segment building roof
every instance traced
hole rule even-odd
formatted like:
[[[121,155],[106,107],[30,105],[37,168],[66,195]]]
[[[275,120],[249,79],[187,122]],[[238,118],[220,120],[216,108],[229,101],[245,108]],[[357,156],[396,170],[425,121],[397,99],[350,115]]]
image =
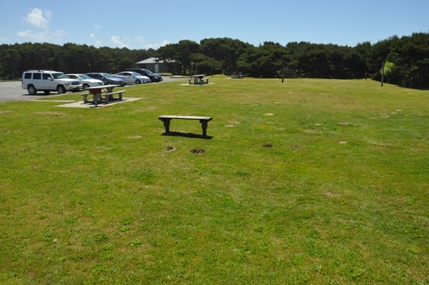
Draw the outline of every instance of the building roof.
[[[142,64],[160,64],[164,63],[164,61],[159,59],[155,57],[151,57],[149,58],[148,58],[138,62],[136,62],[137,65]]]

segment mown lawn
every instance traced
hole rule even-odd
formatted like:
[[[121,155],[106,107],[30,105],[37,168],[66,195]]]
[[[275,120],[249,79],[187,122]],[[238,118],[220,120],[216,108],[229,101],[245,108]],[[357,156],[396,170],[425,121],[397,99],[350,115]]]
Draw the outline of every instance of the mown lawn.
[[[208,86],[181,86],[188,81],[129,87],[125,97],[136,97],[142,100],[95,109],[61,108],[53,101],[35,102],[0,102],[0,284],[429,284],[429,278],[429,92],[401,88],[368,80],[329,80],[309,79],[281,80],[248,78],[234,80],[216,75]],[[187,134],[202,134],[198,121],[172,120],[171,130],[177,132],[174,136],[163,135],[164,127],[158,116],[163,114],[212,116],[206,139]],[[51,99],[81,99],[77,93]],[[204,153],[194,154],[191,149],[203,149]]]

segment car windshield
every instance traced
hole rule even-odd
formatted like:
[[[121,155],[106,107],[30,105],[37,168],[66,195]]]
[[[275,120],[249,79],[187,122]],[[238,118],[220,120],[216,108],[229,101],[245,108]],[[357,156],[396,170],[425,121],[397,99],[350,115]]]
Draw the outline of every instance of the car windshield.
[[[114,76],[111,76],[113,75],[107,73],[103,73],[102,75],[107,78],[114,78]]]
[[[77,75],[82,79],[90,79],[92,78],[85,74],[79,74],[81,75]]]
[[[52,75],[54,79],[58,79],[67,78],[65,74],[63,73],[52,73]]]
[[[153,72],[147,69],[144,70],[147,74],[152,75],[153,73]]]
[[[140,76],[142,75],[136,72],[130,72],[132,75],[136,76]]]

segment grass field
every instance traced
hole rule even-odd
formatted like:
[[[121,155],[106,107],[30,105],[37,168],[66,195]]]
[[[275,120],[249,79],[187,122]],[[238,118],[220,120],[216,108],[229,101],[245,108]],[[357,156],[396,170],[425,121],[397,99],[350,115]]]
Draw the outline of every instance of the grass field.
[[[301,79],[288,80],[254,79],[233,80],[216,75],[208,86],[182,86],[186,81],[129,87],[125,97],[136,97],[142,100],[95,109],[61,108],[58,102],[0,102],[0,284],[429,284],[429,92],[401,88],[368,80],[335,80]],[[176,135],[163,135],[164,127],[158,116],[163,114],[212,116],[208,127],[209,139],[187,134],[202,134],[198,121],[172,120],[171,129]],[[81,99],[78,94],[68,94],[54,99]],[[204,149],[204,153],[194,154],[191,149]]]

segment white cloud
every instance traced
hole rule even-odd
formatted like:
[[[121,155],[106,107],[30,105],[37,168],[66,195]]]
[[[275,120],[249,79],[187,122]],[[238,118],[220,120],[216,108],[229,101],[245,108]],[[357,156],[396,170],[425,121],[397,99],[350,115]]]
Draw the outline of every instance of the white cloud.
[[[49,27],[49,23],[52,18],[52,14],[49,10],[41,11],[43,10],[37,8],[33,8],[29,14],[27,15],[26,20],[28,22],[35,27],[45,29]]]
[[[52,13],[48,10],[42,10],[37,8],[33,8],[28,14],[25,19],[28,23],[37,28],[42,30],[34,31],[30,29],[23,31],[17,32],[17,35],[23,38],[29,39],[30,41],[39,42],[51,42],[59,39],[68,34],[64,30],[60,30],[52,31],[49,28],[49,24],[52,18]]]
[[[111,42],[115,45],[121,48],[125,47],[128,48],[128,46],[122,42],[122,41],[119,36],[112,36],[111,38]]]
[[[94,40],[94,46],[99,47],[102,45],[102,42],[95,37],[97,36],[93,33],[91,33],[90,36],[91,39]]]
[[[161,44],[147,44],[145,45],[145,49],[149,49],[151,48],[156,50],[157,49],[170,43],[169,42],[168,40],[167,40],[163,40]]]
[[[139,43],[144,43],[144,38],[141,36],[135,36],[134,39]]]
[[[25,30],[27,31],[23,31],[17,32],[17,35],[23,38],[26,38],[32,40],[30,41],[39,42],[48,42],[52,40],[52,39],[56,39],[64,36],[68,33],[62,30],[58,30],[53,32],[51,32],[48,30],[44,30],[40,32],[34,32],[31,30]]]

